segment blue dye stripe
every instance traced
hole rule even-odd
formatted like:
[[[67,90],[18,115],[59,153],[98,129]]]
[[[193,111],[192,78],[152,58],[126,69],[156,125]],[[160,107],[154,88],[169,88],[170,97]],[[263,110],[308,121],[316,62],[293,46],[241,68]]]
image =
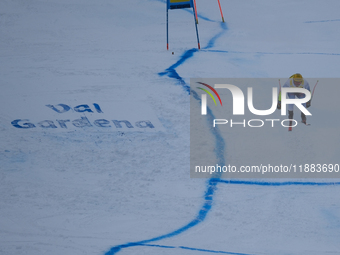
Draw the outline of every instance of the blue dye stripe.
[[[253,52],[235,51],[216,50],[212,50],[202,49],[203,52],[214,52],[218,53],[239,54],[252,54],[271,55],[332,55],[339,56],[340,54],[340,53],[333,53],[315,52],[275,52]]]
[[[197,216],[190,223],[179,229],[167,234],[161,236],[146,240],[138,242],[134,242],[116,246],[112,248],[107,252],[106,251],[105,255],[111,255],[115,254],[121,250],[121,249],[131,247],[144,245],[147,243],[161,240],[163,239],[172,237],[178,235],[204,221],[209,211],[211,210],[213,198],[214,193],[216,189],[216,185],[219,183],[214,179],[209,179],[208,182],[207,189],[205,193],[204,198],[205,201]]]
[[[193,49],[186,51],[180,58],[177,62],[168,68],[163,72],[157,73],[161,76],[167,75],[169,78],[173,78],[178,80],[179,84],[183,87],[188,94],[190,94],[190,86],[185,83],[184,79],[180,76],[179,75],[175,69],[179,66],[183,64],[187,59],[191,58],[194,54],[194,53],[198,51],[198,49]]]
[[[210,39],[206,47],[205,47],[201,50],[206,50],[214,47],[215,45],[216,40],[220,38],[228,29],[227,23],[220,23],[220,25],[221,29],[223,30]]]
[[[207,187],[204,196],[204,203],[199,211],[197,216],[190,222],[186,225],[170,233],[150,239],[137,242],[126,243],[126,244],[116,246],[111,248],[105,255],[111,255],[115,254],[121,250],[121,249],[131,247],[143,245],[150,242],[158,241],[163,239],[172,237],[178,235],[204,221],[208,213],[211,209],[213,200],[213,196],[217,186],[220,175],[220,173],[207,181]],[[187,85],[182,77],[178,75],[177,71],[175,69],[182,64],[188,59],[192,57],[194,53],[198,51],[197,49],[190,49],[183,54],[178,61],[163,72],[158,74],[161,76],[166,75],[171,78],[177,79],[182,86],[188,94],[192,93],[193,97],[200,102],[200,97],[195,91],[191,91],[189,85]],[[225,148],[225,143],[223,138],[217,129],[211,129],[212,132],[215,138],[215,142],[218,152],[216,156],[218,161],[221,166],[225,164],[224,154]],[[211,121],[215,118],[210,108],[208,106],[207,113],[207,121]],[[208,42],[211,48],[214,44],[214,41],[218,39],[222,35],[220,33]]]
[[[251,255],[253,254],[238,253],[232,252],[220,251],[204,249],[195,248],[183,246],[172,246],[160,245],[144,244],[143,246],[155,247],[160,248],[175,249],[179,249],[190,250],[204,252],[215,253],[222,254],[239,255]]]
[[[211,22],[217,22],[217,21],[209,19],[209,18],[203,16],[198,13],[197,14],[198,19],[200,19]],[[193,10],[191,9],[181,9],[183,10],[190,13],[190,14],[194,15]]]
[[[199,50],[195,48],[193,49],[187,50],[179,59],[177,62],[168,68],[163,72],[157,73],[161,76],[167,75],[169,78],[173,78],[178,80],[178,84],[182,86],[187,93],[190,94],[190,87],[178,73],[177,74],[176,68],[181,65],[190,58],[193,57],[194,53],[199,52]],[[214,47],[216,40],[220,38],[228,29],[227,24],[225,23],[220,23],[221,25],[222,31],[210,39],[206,47],[202,48],[206,50],[211,48]],[[205,20],[212,21],[212,20],[205,18],[204,18]],[[203,19],[203,17],[199,15],[199,17]]]
[[[203,206],[200,210],[197,217],[187,225],[177,230],[165,235],[160,236],[155,238],[142,241],[138,242],[129,243],[113,247],[104,255],[112,255],[117,253],[122,249],[137,246],[146,246],[164,248],[168,248],[187,249],[191,250],[208,252],[213,253],[229,254],[242,255],[251,255],[249,254],[228,252],[224,251],[217,251],[186,247],[182,246],[177,247],[175,246],[151,245],[146,243],[157,241],[177,235],[195,226],[204,220],[211,209],[212,205],[213,197],[214,193],[217,188],[218,183],[232,184],[247,185],[272,186],[272,187],[277,186],[299,185],[306,186],[327,186],[340,185],[340,182],[276,182],[254,181],[228,180],[223,180],[219,178],[212,178],[208,180],[207,189],[204,198],[205,202]],[[223,163],[224,160],[221,157],[220,159]]]
[[[229,184],[235,184],[250,185],[269,186],[288,186],[292,185],[311,186],[325,186],[340,185],[340,182],[303,182],[295,181],[297,182],[292,181],[280,182],[276,182],[256,181],[252,181],[232,180],[223,180],[219,179],[221,180],[216,180],[217,182]]]
[[[180,246],[178,247],[173,246],[151,245],[146,243],[158,241],[178,235],[186,231],[204,221],[208,213],[212,207],[213,197],[219,183],[251,185],[273,186],[294,185],[331,185],[340,184],[340,183],[316,183],[308,182],[304,183],[300,182],[262,182],[250,181],[224,180],[220,179],[221,173],[215,173],[214,177],[207,180],[207,185],[204,197],[204,202],[196,217],[186,225],[172,232],[154,238],[136,242],[132,242],[112,247],[105,255],[113,255],[119,252],[121,249],[138,246],[145,246],[163,248],[171,248],[184,249],[204,252],[239,255],[251,255],[249,254],[228,252],[224,251],[217,251]],[[185,83],[184,79],[177,73],[176,68],[184,63],[189,58],[193,57],[194,53],[198,52],[198,49],[190,49],[183,54],[178,61],[163,72],[159,73],[160,77],[166,75],[170,78],[175,78],[188,94],[192,93],[192,95],[200,104],[200,98],[196,92],[191,90],[189,85]],[[215,145],[217,162],[221,165],[225,165],[225,160],[224,156],[225,152],[225,142],[218,129],[210,129],[210,130],[215,138]],[[224,32],[228,29],[226,24],[221,24],[222,31],[216,35],[209,41],[207,46],[202,51],[219,52],[232,53],[227,51],[207,50],[214,47],[216,39],[221,37]],[[210,122],[215,118],[210,108],[208,106],[207,113],[207,121]]]

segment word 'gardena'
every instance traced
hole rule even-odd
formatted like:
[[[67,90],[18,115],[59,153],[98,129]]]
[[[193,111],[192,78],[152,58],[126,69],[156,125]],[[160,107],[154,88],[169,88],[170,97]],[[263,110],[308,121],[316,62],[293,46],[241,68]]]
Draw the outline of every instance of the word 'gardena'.
[[[36,123],[32,123],[29,119],[17,119],[11,122],[14,127],[22,129],[29,129],[38,127],[46,129],[54,129],[59,128],[66,129],[70,127],[71,125],[78,128],[92,127],[94,126],[102,128],[107,128],[114,127],[117,129],[126,128],[131,129],[136,127],[144,129],[145,128],[154,128],[154,125],[148,120],[142,120],[131,123],[131,121],[125,120],[117,120],[97,119],[92,122],[86,117],[83,116],[79,118],[74,120],[67,119],[45,120]],[[67,105],[63,104],[59,104],[57,105],[45,105],[49,108],[56,112],[61,114],[70,111],[71,109],[75,112],[82,113],[103,113],[103,112],[98,104],[93,104],[93,109],[87,104],[77,106],[73,108]]]

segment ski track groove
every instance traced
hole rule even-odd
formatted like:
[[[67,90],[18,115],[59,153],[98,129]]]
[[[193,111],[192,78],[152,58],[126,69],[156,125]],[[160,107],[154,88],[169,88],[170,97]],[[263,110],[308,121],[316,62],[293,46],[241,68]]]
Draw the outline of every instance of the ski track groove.
[[[105,252],[105,255],[114,255],[123,249],[138,246],[142,246],[169,249],[180,249],[222,254],[239,255],[254,255],[256,254],[251,254],[212,250],[180,246],[153,245],[147,243],[158,241],[176,236],[188,230],[204,221],[208,213],[211,209],[214,195],[218,184],[253,185],[277,187],[278,186],[287,186],[291,185],[314,186],[340,185],[340,182],[271,182],[231,180],[224,180],[220,178],[220,173],[207,180],[206,189],[204,196],[204,202],[196,217],[186,225],[172,232],[150,239],[134,242],[127,243],[112,247],[109,251]],[[163,76],[167,75],[170,78],[176,79],[178,83],[188,95],[192,94],[195,99],[200,103],[200,98],[196,92],[190,89],[190,85],[186,83],[182,77],[177,73],[176,68],[183,64],[197,52],[202,51],[208,52],[229,53],[246,53],[246,52],[211,50],[210,49],[214,47],[216,40],[220,38],[228,29],[227,24],[221,22],[220,25],[223,30],[210,39],[206,47],[200,50],[195,48],[186,50],[176,63],[172,65],[163,72],[158,73],[159,76]],[[219,165],[225,165],[225,160],[224,156],[225,152],[225,142],[218,129],[210,129],[215,138],[215,142],[217,151],[216,157]],[[257,52],[264,54],[313,54],[340,55],[340,54],[330,53],[275,53]],[[207,121],[210,122],[215,118],[210,108],[208,106],[207,113]],[[206,21],[216,22],[200,15],[197,16]],[[157,0],[163,3],[165,1]]]

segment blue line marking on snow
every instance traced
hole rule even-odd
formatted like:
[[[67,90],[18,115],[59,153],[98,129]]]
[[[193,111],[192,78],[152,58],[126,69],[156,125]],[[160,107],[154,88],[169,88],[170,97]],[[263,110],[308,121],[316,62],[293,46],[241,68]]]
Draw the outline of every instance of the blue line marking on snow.
[[[190,94],[190,86],[186,84],[186,83],[182,77],[177,73],[176,68],[183,64],[185,61],[192,57],[193,57],[194,53],[199,52],[199,50],[195,48],[186,51],[183,54],[177,62],[168,68],[163,72],[157,73],[161,76],[167,75],[169,78],[173,78],[178,80],[179,84],[180,85],[184,88],[187,93]],[[216,40],[220,38],[228,29],[227,24],[225,23],[221,23],[221,25],[222,31],[220,32],[212,38],[210,39],[206,47],[202,48],[206,50],[214,47]]]
[[[338,210],[333,210],[328,208],[326,209],[322,209],[321,212],[324,217],[327,221],[328,228],[336,229],[340,228],[340,220],[339,215],[337,211]]]
[[[340,182],[271,182],[228,180],[224,180],[220,179],[222,173],[215,173],[214,177],[207,180],[207,186],[204,195],[204,202],[196,217],[186,225],[172,232],[154,238],[136,242],[132,242],[112,247],[105,255],[113,255],[119,252],[121,249],[138,246],[145,246],[158,248],[181,249],[205,252],[236,255],[251,255],[251,254],[227,252],[225,251],[218,251],[180,246],[170,246],[146,244],[148,243],[157,241],[178,235],[192,228],[205,220],[208,213],[212,207],[213,197],[217,188],[217,184],[222,183],[229,184],[250,185],[273,186],[302,185],[324,186],[329,185],[340,185]],[[166,75],[170,78],[176,79],[189,95],[191,93],[194,98],[200,103],[200,98],[196,92],[190,90],[190,87],[178,73],[177,74],[176,68],[183,64],[187,60],[192,57],[195,53],[200,51],[197,49],[190,49],[185,52],[176,63],[171,66],[164,71],[159,73],[160,77]],[[216,150],[216,157],[219,165],[225,165],[225,160],[224,156],[225,152],[225,142],[218,129],[210,129],[210,130],[215,138]],[[228,30],[227,24],[223,23],[221,25],[222,31],[209,40],[208,45],[201,51],[227,53],[245,53],[247,52],[208,50],[213,47],[214,47],[216,40],[221,37],[224,32]],[[316,53],[274,53],[256,52],[259,54],[310,54],[333,55],[340,55],[340,54]],[[208,106],[207,113],[207,121],[211,121],[215,118],[210,108]]]
[[[191,250],[196,251],[204,252],[215,253],[222,254],[239,255],[250,255],[252,254],[238,253],[232,252],[220,251],[204,249],[195,248],[183,246],[172,246],[160,245],[144,244],[143,246],[155,247],[160,248],[177,249]]]
[[[221,21],[220,25],[222,29],[223,30],[216,35],[210,39],[207,46],[202,49],[205,50],[206,50],[211,48],[215,46],[215,44],[216,40],[220,38],[228,29],[227,23],[222,23]]]
[[[301,182],[295,181],[297,182],[292,181],[282,182],[276,182],[256,181],[252,181],[232,180],[223,180],[219,179],[221,180],[217,180],[217,182],[229,184],[233,184],[250,185],[269,186],[286,186],[293,185],[298,186],[296,185],[307,186],[323,186],[340,185],[340,182]]]
[[[183,54],[177,62],[168,68],[163,72],[160,72],[159,75],[162,76],[166,75],[170,78],[172,78],[177,79],[179,83],[185,90],[189,95],[190,93],[190,86],[186,84],[183,78],[177,73],[176,68],[182,64],[187,60],[192,57],[193,57],[194,53],[198,51],[198,49],[190,49]]]
[[[215,176],[219,178],[212,178],[207,181],[207,188],[204,195],[204,203],[199,211],[197,216],[190,222],[186,225],[174,231],[167,234],[150,239],[138,242],[134,242],[121,245],[113,247],[109,251],[104,254],[107,255],[111,255],[115,254],[121,250],[121,249],[131,247],[144,245],[147,243],[157,241],[168,238],[178,235],[204,221],[208,213],[212,209],[213,196],[217,186],[219,179],[221,173],[219,173]],[[224,157],[225,144],[223,139],[221,135],[217,129],[212,130],[216,141],[216,147],[219,152],[217,155],[218,163],[224,166],[225,162]],[[214,117],[210,108],[208,108],[207,113],[209,119],[211,122]],[[196,92],[192,90],[192,94],[196,99],[200,100],[200,99]],[[224,252],[230,254],[238,254],[236,253],[230,253]],[[197,249],[198,252],[201,249]],[[189,249],[187,246],[186,249]],[[184,247],[181,248],[184,249]],[[190,248],[191,249],[195,248]]]
[[[214,20],[212,20],[206,17],[201,15],[198,13],[197,14],[198,19],[200,19],[211,22],[218,22]],[[193,15],[194,15],[192,9],[181,9],[188,12]]]
[[[150,239],[137,242],[134,242],[116,246],[111,248],[105,255],[111,255],[115,254],[121,250],[121,249],[131,247],[143,245],[150,242],[158,241],[163,239],[172,237],[178,235],[204,221],[208,213],[212,209],[213,196],[217,186],[220,175],[220,173],[213,177],[218,177],[216,178],[212,178],[207,181],[207,187],[204,196],[204,203],[199,211],[197,216],[190,222],[186,225],[174,231],[164,235]],[[186,84],[183,78],[177,73],[176,68],[184,63],[188,59],[192,57],[194,53],[198,51],[198,49],[190,49],[183,54],[178,61],[163,72],[159,73],[160,76],[167,75],[171,78],[178,80],[188,94],[190,94],[190,86]],[[220,165],[224,165],[225,161],[224,157],[225,143],[221,135],[217,129],[211,129],[212,132],[215,138],[216,148],[218,149],[217,158]],[[221,32],[218,35],[212,38],[209,42],[208,46],[212,47],[217,39],[221,36]],[[208,108],[207,111],[208,120],[212,121],[214,117],[210,108]],[[191,91],[194,98],[200,101],[200,99],[196,92]]]
[[[199,50],[195,48],[193,49],[187,50],[180,58],[177,62],[168,68],[163,72],[157,73],[161,76],[167,75],[170,78],[174,78],[178,80],[179,84],[180,85],[184,88],[187,93],[190,94],[190,86],[186,84],[186,83],[182,77],[177,73],[176,68],[181,65],[187,60],[192,57],[193,57],[194,53],[199,52]],[[227,24],[221,22],[220,25],[222,29],[223,30],[210,39],[206,47],[202,48],[205,49],[209,49],[213,47],[214,47],[216,40],[220,38],[228,29]],[[216,21],[211,20],[202,16],[198,14],[198,17],[202,19],[207,21],[216,22]],[[194,13],[190,10],[183,9],[186,10],[192,14]]]
[[[208,50],[204,49],[201,51],[209,52],[224,53],[233,54],[231,53],[240,54],[253,54],[272,55],[332,55],[339,56],[340,54],[340,53],[332,53],[314,52],[295,52],[297,53],[291,52],[252,52],[234,51],[216,50]]]

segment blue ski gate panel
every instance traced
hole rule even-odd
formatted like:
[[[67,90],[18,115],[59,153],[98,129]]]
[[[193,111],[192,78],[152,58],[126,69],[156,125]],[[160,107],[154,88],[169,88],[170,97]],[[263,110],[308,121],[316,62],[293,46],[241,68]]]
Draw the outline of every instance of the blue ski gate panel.
[[[170,9],[174,9],[189,8],[193,7],[193,0],[167,0],[167,8]]]

